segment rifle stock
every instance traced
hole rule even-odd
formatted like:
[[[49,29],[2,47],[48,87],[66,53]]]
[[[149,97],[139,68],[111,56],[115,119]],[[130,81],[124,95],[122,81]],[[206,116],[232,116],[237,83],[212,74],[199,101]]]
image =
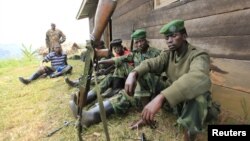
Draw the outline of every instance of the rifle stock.
[[[81,136],[82,128],[81,124],[82,114],[82,110],[86,103],[86,99],[90,86],[90,82],[92,74],[94,70],[93,66],[93,62],[97,64],[96,68],[98,68],[98,64],[97,57],[98,54],[94,48],[96,43],[99,42],[104,30],[107,25],[109,20],[115,9],[117,2],[116,0],[99,0],[96,12],[95,19],[95,24],[92,32],[90,36],[91,40],[92,41],[87,41],[87,55],[85,63],[83,75],[82,80],[80,80],[80,84],[78,96],[78,118],[77,123],[79,140],[82,140]],[[101,118],[103,122],[104,129],[106,137],[106,140],[108,141],[110,140],[106,121],[106,113],[104,112],[104,108],[100,94],[97,94],[100,111]],[[96,78],[96,73],[94,73],[94,74]]]

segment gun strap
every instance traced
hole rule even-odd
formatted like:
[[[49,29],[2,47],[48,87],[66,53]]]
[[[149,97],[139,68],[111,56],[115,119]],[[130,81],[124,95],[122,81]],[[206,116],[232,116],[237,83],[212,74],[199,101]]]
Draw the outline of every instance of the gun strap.
[[[100,110],[100,114],[103,125],[104,130],[106,138],[107,141],[111,141],[110,140],[107,124],[106,114],[103,103],[103,99],[100,93],[100,87],[97,81],[97,77],[95,69],[93,72],[94,76],[95,83],[97,95],[98,102]]]

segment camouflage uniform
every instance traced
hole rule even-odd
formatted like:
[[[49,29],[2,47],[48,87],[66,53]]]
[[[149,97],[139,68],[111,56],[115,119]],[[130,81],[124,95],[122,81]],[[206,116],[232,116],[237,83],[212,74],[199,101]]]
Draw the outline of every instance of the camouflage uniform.
[[[194,133],[202,131],[202,126],[206,118],[208,105],[211,99],[209,90],[211,86],[211,81],[209,75],[209,63],[210,65],[209,55],[205,52],[199,51],[194,47],[188,44],[187,50],[178,56],[175,51],[166,51],[162,52],[160,56],[143,62],[141,65],[134,69],[134,71],[138,72],[139,78],[148,72],[160,73],[165,72],[168,78],[165,83],[166,88],[159,93],[164,95],[167,100],[170,107],[175,108],[177,112],[179,117],[177,122],[184,127],[190,131],[188,132]]]
[[[142,104],[140,100],[141,100],[142,97],[151,97],[153,93],[154,94],[155,94],[159,87],[160,81],[160,74],[158,73],[147,73],[147,74],[140,78],[138,81],[134,96],[135,96],[135,98],[131,98],[124,92],[126,91],[120,91],[118,95],[111,99],[111,102],[114,109],[116,113],[121,114],[123,114],[127,112],[131,106],[133,106],[141,108]],[[116,71],[115,69],[116,75],[118,77],[124,77],[125,74],[126,78],[130,72],[131,72],[132,68],[126,67],[127,63],[123,63],[125,62],[134,61],[134,65],[137,66],[143,61],[149,59],[149,58],[153,58],[159,55],[161,51],[155,48],[149,47],[146,53],[144,55],[140,52],[135,52],[131,55],[125,56],[123,56],[119,58],[115,58],[114,60],[117,67]]]
[[[66,37],[61,30],[57,29],[54,30],[50,29],[46,32],[46,45],[50,52],[54,50],[53,47],[54,45],[63,43],[66,39]]]

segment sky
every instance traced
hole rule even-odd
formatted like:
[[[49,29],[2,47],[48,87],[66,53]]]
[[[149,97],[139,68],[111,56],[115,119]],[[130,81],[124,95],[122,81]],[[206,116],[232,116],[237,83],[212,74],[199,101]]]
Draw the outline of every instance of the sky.
[[[31,45],[36,48],[43,46],[45,46],[45,35],[47,30],[50,29],[50,24],[55,23],[57,28],[61,30],[66,36],[66,42],[71,42],[84,43],[89,37],[89,29],[88,18],[79,20],[76,20],[76,16],[80,7],[82,0],[0,0],[0,44],[22,44]]]

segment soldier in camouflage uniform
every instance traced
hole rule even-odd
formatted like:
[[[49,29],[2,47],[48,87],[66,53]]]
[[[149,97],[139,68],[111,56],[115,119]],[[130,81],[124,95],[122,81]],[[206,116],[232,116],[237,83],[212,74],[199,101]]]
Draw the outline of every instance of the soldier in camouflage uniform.
[[[168,78],[165,83],[166,87],[150,102],[145,106],[141,114],[142,118],[137,124],[149,124],[154,123],[155,114],[159,111],[161,107],[165,104],[177,111],[178,115],[177,123],[182,126],[185,130],[184,140],[194,140],[196,134],[202,131],[202,127],[207,115],[209,103],[211,102],[211,96],[210,92],[211,82],[209,75],[210,67],[210,60],[209,56],[206,52],[198,50],[198,49],[191,45],[186,41],[187,35],[183,20],[175,20],[162,27],[160,31],[161,34],[164,34],[169,50],[163,51],[160,56],[143,62],[130,73],[126,81],[125,86],[125,90],[128,95],[132,96],[135,88],[136,80],[139,79],[149,72],[160,73],[165,72]]]
[[[112,74],[110,73],[106,75],[104,79],[99,83],[100,91],[100,92],[104,98],[108,98],[111,97],[116,94],[122,89],[124,88],[125,81],[127,77],[128,73],[125,75],[121,76],[120,73],[118,76],[116,71]],[[129,55],[132,53],[122,45],[122,40],[120,39],[115,39],[111,41],[110,46],[110,47],[114,49],[114,51],[113,53],[115,58],[123,56]],[[93,88],[93,89],[88,92],[87,96],[86,105],[96,100],[97,98],[97,94],[96,87]],[[98,64],[109,64],[110,66],[110,60],[112,61],[112,59],[106,59],[107,60],[102,60],[98,61]],[[127,63],[124,63],[124,66],[125,66],[131,70],[133,69],[133,63],[131,62]],[[73,95],[72,100],[70,103],[71,107],[75,105],[76,95]]]
[[[160,78],[158,73],[156,74],[148,74],[139,80],[136,91],[135,99],[131,98],[130,97],[126,95],[124,90],[120,91],[119,94],[114,97],[111,98],[111,100],[104,101],[104,106],[107,116],[114,113],[118,114],[122,114],[127,113],[130,108],[130,107],[134,106],[138,107],[142,107],[143,103],[146,103],[155,92],[156,91],[160,90],[159,86]],[[137,29],[131,36],[134,40],[135,41],[136,51],[131,54],[117,58],[113,58],[109,60],[106,60],[106,63],[114,64],[116,65],[115,76],[118,77],[122,78],[127,77],[128,74],[131,70],[131,68],[127,67],[127,63],[133,61],[136,67],[139,64],[143,61],[147,59],[156,57],[160,54],[160,50],[150,47],[147,40],[146,39],[146,31],[142,29]],[[95,123],[97,123],[101,121],[100,116],[100,111],[99,106],[97,106],[87,111],[83,111],[83,117],[82,124],[86,126],[89,126]],[[71,108],[74,114],[75,116],[76,114],[76,105],[72,106],[72,102],[71,104]]]
[[[80,82],[79,79],[80,81],[81,77],[75,80],[70,80],[67,76],[65,79],[65,83],[69,85],[67,86],[74,87],[78,87]],[[96,44],[95,49],[98,50],[105,49],[104,42],[102,39],[101,41]],[[86,57],[86,53],[88,52],[83,52],[81,55],[82,62],[83,61],[85,61]],[[102,70],[109,67],[110,66],[105,65],[101,65],[98,67]],[[107,58],[104,57],[102,58],[99,59],[98,57],[98,60],[103,60]]]
[[[65,43],[66,37],[61,30],[57,29],[56,30],[56,25],[53,23],[51,23],[51,29],[49,29],[46,33],[46,47],[48,48],[49,52],[49,53],[53,51],[54,51],[54,45],[58,44],[62,44],[64,41]]]

